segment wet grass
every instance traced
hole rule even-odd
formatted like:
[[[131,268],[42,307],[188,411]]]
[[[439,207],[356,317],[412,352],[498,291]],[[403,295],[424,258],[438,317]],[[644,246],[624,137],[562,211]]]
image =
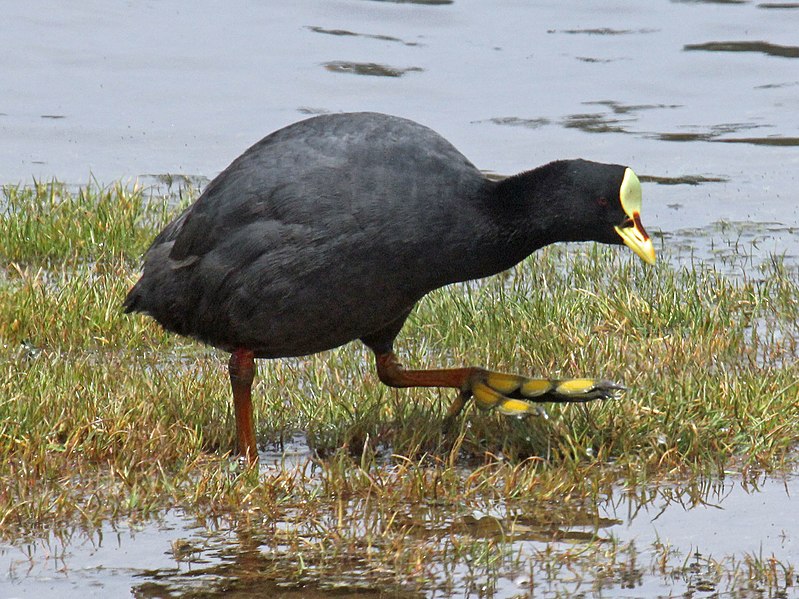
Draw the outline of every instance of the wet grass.
[[[435,586],[442,594],[473,579],[495,581],[498,572],[540,577],[581,572],[593,589],[621,586],[638,572],[634,554],[598,534],[596,507],[620,481],[631,489],[662,479],[702,480],[733,471],[750,473],[791,467],[799,435],[799,368],[797,361],[799,276],[777,256],[756,267],[747,252],[723,258],[728,263],[671,268],[667,259],[648,269],[620,250],[590,245],[547,248],[509,272],[482,283],[456,286],[433,293],[420,304],[403,331],[397,349],[409,367],[473,364],[536,376],[566,377],[597,376],[622,382],[630,389],[619,401],[549,408],[550,419],[513,420],[469,407],[453,432],[443,436],[440,425],[452,394],[437,390],[392,390],[378,384],[369,354],[357,344],[308,358],[261,362],[254,394],[260,442],[274,448],[301,431],[317,458],[297,465],[247,472],[229,454],[235,440],[225,356],[164,332],[148,318],[122,315],[119,305],[138,274],[141,255],[158,229],[190,199],[165,198],[136,187],[91,185],[75,191],[55,183],[3,189],[0,203],[0,537],[8,542],[96,529],[103,522],[120,518],[143,519],[177,508],[206,522],[224,519],[259,557],[260,571],[288,583],[333,580],[335,584],[389,588],[415,593]],[[713,584],[741,590],[753,580],[782,590],[794,584],[793,567],[770,558],[742,556],[719,567],[702,560],[698,570],[720,572]],[[559,539],[560,523],[576,520],[594,526],[583,543],[520,556],[513,539]],[[485,523],[475,513],[494,514]]]

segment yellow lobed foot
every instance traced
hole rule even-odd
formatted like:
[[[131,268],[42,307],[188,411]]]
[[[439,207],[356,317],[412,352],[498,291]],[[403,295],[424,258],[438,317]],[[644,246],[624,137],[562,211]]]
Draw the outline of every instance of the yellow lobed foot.
[[[547,415],[541,407],[528,400],[532,399],[536,402],[559,402],[568,403],[583,402],[614,397],[625,388],[609,381],[584,378],[559,380],[539,379],[531,379],[517,375],[493,372],[486,372],[480,379],[473,381],[471,387],[472,394],[478,407],[485,410],[496,409],[501,413],[508,416]]]

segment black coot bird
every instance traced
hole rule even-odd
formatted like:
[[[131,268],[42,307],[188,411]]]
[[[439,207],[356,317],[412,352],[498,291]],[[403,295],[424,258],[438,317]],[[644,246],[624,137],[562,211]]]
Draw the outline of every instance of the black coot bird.
[[[445,139],[425,126],[406,119],[375,113],[353,113],[317,116],[280,129],[252,146],[209,184],[200,197],[158,235],[144,257],[143,275],[124,300],[124,311],[148,313],[166,329],[230,352],[229,370],[234,399],[239,451],[251,461],[258,460],[250,397],[255,358],[299,356],[327,350],[359,338],[375,353],[378,379],[392,387],[452,387],[460,391],[449,412],[453,418],[472,395],[480,406],[518,415],[536,411],[529,401],[584,401],[607,397],[620,387],[606,381],[588,379],[558,380],[531,379],[472,367],[438,370],[404,370],[393,352],[393,342],[415,304],[430,291],[451,283],[484,277],[508,269],[544,245],[562,241],[590,241],[627,245],[648,264],[656,261],[653,244],[640,222],[641,186],[630,167],[564,159],[496,182],[488,179]]]

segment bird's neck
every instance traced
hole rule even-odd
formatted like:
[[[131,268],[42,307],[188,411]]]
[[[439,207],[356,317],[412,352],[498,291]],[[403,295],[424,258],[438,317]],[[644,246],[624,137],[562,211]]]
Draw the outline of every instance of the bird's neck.
[[[509,232],[510,250],[518,261],[540,248],[555,242],[571,240],[567,226],[568,216],[560,213],[558,191],[555,185],[560,170],[558,163],[553,163],[506,178],[496,183],[490,200],[494,207],[493,211],[503,228]]]

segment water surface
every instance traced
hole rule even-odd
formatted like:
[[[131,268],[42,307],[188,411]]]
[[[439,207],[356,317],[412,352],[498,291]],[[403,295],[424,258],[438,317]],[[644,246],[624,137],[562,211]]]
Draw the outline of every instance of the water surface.
[[[244,149],[274,129],[314,113],[373,109],[409,117],[437,129],[482,169],[506,175],[558,158],[577,156],[628,165],[657,182],[646,187],[645,210],[648,227],[670,233],[723,221],[779,222],[785,229],[767,240],[770,249],[796,251],[799,114],[799,62],[796,58],[799,11],[794,3],[718,2],[582,2],[567,7],[554,0],[547,2],[461,0],[449,3],[411,3],[358,0],[276,2],[184,3],[169,1],[146,5],[92,1],[72,4],[44,1],[6,4],[0,27],[0,183],[30,182],[33,177],[81,183],[93,176],[102,182],[167,173],[211,178]]]
[[[427,528],[423,518],[412,528],[423,542],[446,542],[446,536],[498,542],[515,559],[485,573],[463,561],[443,566],[430,578],[407,585],[386,582],[355,563],[344,563],[338,572],[320,577],[309,563],[302,575],[295,560],[266,529],[197,520],[179,511],[169,511],[155,521],[110,523],[89,536],[76,532],[0,548],[0,596],[54,596],[79,599],[88,593],[100,596],[169,597],[181,596],[228,597],[232,591],[238,597],[313,598],[371,598],[573,596],[579,592],[612,597],[677,597],[705,590],[697,596],[717,597],[734,572],[749,562],[776,560],[780,566],[799,563],[799,531],[794,523],[799,479],[792,477],[746,481],[734,474],[721,480],[695,481],[687,485],[644,486],[636,489],[617,489],[594,510],[577,511],[541,521],[533,514],[499,505],[481,508],[467,506],[445,518],[433,511]],[[565,564],[596,543],[619,546],[616,563],[598,563],[582,571],[575,565],[552,572],[547,566],[562,553]],[[603,570],[616,568],[613,576],[603,581]]]

